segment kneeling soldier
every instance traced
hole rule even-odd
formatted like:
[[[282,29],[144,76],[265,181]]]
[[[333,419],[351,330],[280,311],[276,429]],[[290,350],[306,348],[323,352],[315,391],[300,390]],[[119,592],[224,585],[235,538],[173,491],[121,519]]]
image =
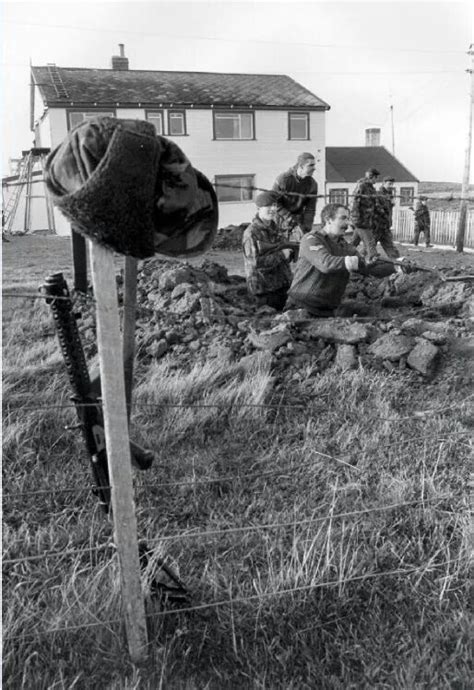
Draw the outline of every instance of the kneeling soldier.
[[[341,302],[352,271],[381,278],[396,272],[412,272],[412,267],[408,264],[380,263],[366,264],[355,248],[346,241],[343,236],[349,226],[349,212],[346,206],[331,203],[325,206],[321,213],[322,229],[309,232],[301,240],[298,260],[285,309],[303,308],[313,315],[320,317],[332,317]]]
[[[256,198],[257,214],[243,233],[243,249],[245,270],[248,290],[250,294],[255,296],[259,305],[267,305],[281,311],[284,307],[292,277],[289,261],[283,250],[293,247],[293,244],[286,241],[275,222],[278,196],[275,192],[262,192]]]

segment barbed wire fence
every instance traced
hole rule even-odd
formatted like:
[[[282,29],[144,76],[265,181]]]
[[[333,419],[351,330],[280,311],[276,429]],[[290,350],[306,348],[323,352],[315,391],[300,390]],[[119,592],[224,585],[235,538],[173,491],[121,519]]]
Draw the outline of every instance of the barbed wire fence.
[[[249,532],[264,533],[276,529],[289,529],[331,520],[355,518],[377,512],[392,511],[415,506],[427,507],[443,501],[459,498],[450,494],[433,498],[426,497],[413,501],[368,508],[337,514],[330,514],[310,519],[279,523],[239,526],[222,529],[166,534],[148,542],[153,545],[187,539],[207,539],[239,535]],[[249,596],[201,603],[191,606],[157,612],[151,617],[160,617],[175,614],[193,613],[207,609],[244,604],[266,598],[277,597],[327,587],[333,587],[380,577],[403,577],[418,573],[422,576],[433,569],[464,562],[463,558],[438,563],[409,567],[401,560],[399,569],[362,574],[357,576],[257,594]],[[153,489],[168,489],[183,486],[202,486],[226,482],[238,482],[280,475],[292,475],[294,471],[314,463],[314,457],[304,463],[293,464],[277,469],[245,474],[198,478],[188,481],[139,484],[136,488],[145,493]],[[293,410],[300,412],[304,409],[308,410],[307,405],[287,405],[280,403],[267,404],[261,403],[198,404],[194,403],[143,403],[135,400],[132,407],[136,410],[150,410],[162,408],[193,409],[229,408],[234,411],[243,408]],[[115,549],[113,541],[81,548],[65,548],[3,560],[3,568],[13,568],[21,563],[36,562],[52,558],[63,558],[96,553],[113,553]],[[5,493],[4,500],[19,499],[50,494],[92,492],[104,487],[91,486],[81,487],[70,487]],[[448,410],[464,408],[474,394],[456,404],[424,411],[418,411],[417,415],[403,418],[390,418],[379,416],[380,420],[398,423],[408,419],[424,421],[426,417],[444,413]],[[74,409],[78,406],[87,406],[87,403],[51,405],[24,405],[15,395],[13,401],[4,401],[8,411],[12,411],[12,405],[23,411]],[[110,626],[123,622],[120,620],[105,621],[52,629],[31,633],[30,637],[53,634],[100,626]],[[358,468],[339,457],[314,450],[313,455],[333,461],[357,473]],[[46,295],[25,293],[9,294],[5,293],[4,297],[23,299],[44,299]],[[28,634],[6,636],[6,641],[13,642],[26,639]],[[438,438],[431,436],[424,439],[435,443],[446,439],[447,434],[441,434]],[[452,432],[449,436],[467,436],[470,432]],[[71,297],[54,296],[49,300],[71,300]],[[402,439],[399,444],[410,443],[412,439]]]

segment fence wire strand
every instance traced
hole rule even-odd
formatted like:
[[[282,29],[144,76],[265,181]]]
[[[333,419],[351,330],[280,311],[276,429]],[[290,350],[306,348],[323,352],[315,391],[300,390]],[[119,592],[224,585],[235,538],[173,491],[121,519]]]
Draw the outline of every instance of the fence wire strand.
[[[417,573],[425,574],[430,571],[469,561],[464,557],[437,563],[430,563],[426,565],[395,569],[383,572],[378,571],[345,578],[341,578],[324,582],[314,583],[286,589],[267,592],[263,592],[245,597],[238,597],[199,604],[192,606],[158,611],[145,615],[148,620],[156,619],[171,615],[190,614],[209,609],[244,604],[274,597],[283,596],[330,587],[340,587],[347,584],[385,577],[407,576]],[[123,619],[111,619],[106,621],[82,624],[57,628],[30,633],[14,635],[5,635],[3,642],[30,639],[34,639],[54,634],[75,632],[79,630],[117,625],[123,626]],[[150,645],[155,643],[150,641]]]
[[[275,529],[286,529],[332,520],[344,519],[399,509],[411,506],[430,504],[452,499],[453,495],[444,495],[436,498],[425,498],[383,506],[362,509],[355,511],[348,511],[337,514],[331,513],[327,515],[295,521],[241,526],[217,530],[210,530],[199,532],[182,532],[161,536],[146,541],[148,545],[184,539],[205,539],[220,536],[225,536],[250,532],[257,532]],[[115,548],[113,542],[101,545],[78,549],[60,550],[53,550],[38,554],[10,559],[3,559],[4,566],[50,558],[57,558],[85,553],[91,553]]]

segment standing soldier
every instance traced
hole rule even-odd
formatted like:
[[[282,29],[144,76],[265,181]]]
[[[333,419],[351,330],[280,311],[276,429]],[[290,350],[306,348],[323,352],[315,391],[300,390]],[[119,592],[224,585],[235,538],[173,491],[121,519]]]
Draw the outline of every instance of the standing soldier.
[[[386,176],[383,180],[382,184],[377,192],[374,222],[374,236],[375,244],[379,241],[388,258],[398,259],[400,255],[394,244],[391,230],[392,224],[393,207],[395,202],[394,197],[394,185],[395,179],[390,176]]]
[[[272,189],[279,194],[278,213],[280,218],[279,225],[287,234],[288,239],[299,241],[304,234],[312,230],[315,214],[318,189],[317,183],[313,178],[316,165],[314,154],[305,152],[299,155],[294,166],[277,177]]]
[[[415,219],[414,234],[414,245],[418,246],[419,236],[421,232],[423,232],[426,246],[428,248],[433,246],[430,242],[430,227],[431,223],[429,210],[426,203],[426,197],[420,196],[415,205],[414,212]]]
[[[354,240],[358,243],[361,239],[364,244],[365,254],[368,259],[370,259],[377,256],[376,245],[373,233],[374,231],[374,221],[376,201],[376,192],[374,184],[380,173],[376,168],[369,168],[366,172],[364,177],[358,180],[354,191],[351,209],[351,223],[354,228]]]

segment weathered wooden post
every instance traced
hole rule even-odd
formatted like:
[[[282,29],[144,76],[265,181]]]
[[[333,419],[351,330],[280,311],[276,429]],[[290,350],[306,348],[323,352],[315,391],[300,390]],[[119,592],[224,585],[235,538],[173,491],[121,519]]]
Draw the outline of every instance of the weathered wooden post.
[[[123,294],[123,311],[122,344],[126,402],[127,406],[128,419],[130,419],[132,396],[135,347],[136,309],[137,279],[137,261],[134,257],[126,256],[125,261],[124,283]]]
[[[71,232],[73,268],[73,281],[75,290],[86,293],[88,285],[87,280],[87,254],[86,241],[83,235],[79,234],[72,223]]]
[[[91,271],[97,312],[97,334],[104,417],[104,424],[111,491],[112,510],[115,542],[119,558],[126,630],[130,656],[133,662],[143,661],[146,656],[147,636],[144,601],[141,584],[137,530],[133,490],[123,363],[113,252],[96,243],[89,241]]]

